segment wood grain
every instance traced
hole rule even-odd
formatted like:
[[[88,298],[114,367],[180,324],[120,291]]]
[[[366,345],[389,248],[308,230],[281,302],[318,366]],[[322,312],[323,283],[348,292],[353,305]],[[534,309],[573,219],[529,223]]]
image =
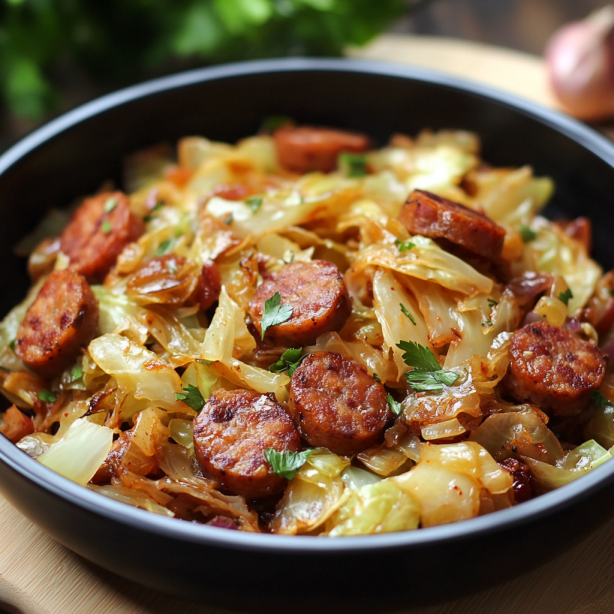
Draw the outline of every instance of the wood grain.
[[[240,614],[171,597],[136,585],[90,563],[61,546],[21,515],[0,496],[0,608],[23,614]],[[426,608],[413,609],[410,602],[402,614],[607,614],[614,612],[614,519],[572,550],[541,568],[499,586],[470,597]],[[378,60],[405,62],[488,84],[548,106],[554,105],[546,84],[543,64],[539,59],[529,55],[474,43],[428,37],[384,36],[362,51],[351,50],[350,55]],[[505,568],[505,561],[487,561],[486,564],[498,564]]]

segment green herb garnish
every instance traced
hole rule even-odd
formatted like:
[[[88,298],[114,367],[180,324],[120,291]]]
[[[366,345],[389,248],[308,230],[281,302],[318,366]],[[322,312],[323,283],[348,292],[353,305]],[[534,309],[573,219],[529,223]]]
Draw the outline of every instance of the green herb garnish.
[[[397,239],[395,242],[395,245],[400,253],[411,250],[414,246],[415,248],[415,243],[412,242],[408,240],[409,241],[401,241]]]
[[[8,344],[11,350],[15,353],[15,349],[16,339],[14,339]]]
[[[488,318],[486,318],[481,322],[481,326],[492,326],[493,324],[492,320]]]
[[[374,372],[372,376],[375,381],[379,383],[381,383],[381,380],[377,373]]]
[[[56,401],[57,397],[58,396],[54,393],[48,390],[44,389],[39,393],[38,398],[43,401],[52,403]]]
[[[250,207],[253,214],[257,213],[261,206],[263,202],[263,196],[258,195],[247,198],[245,201],[246,205]]]
[[[429,348],[412,341],[402,341],[396,345],[405,352],[402,357],[407,365],[413,367],[413,370],[406,373],[405,377],[409,385],[416,391],[439,391],[443,390],[443,385],[452,386],[460,376],[460,374],[450,371],[443,370],[433,353]]]
[[[282,323],[288,320],[292,315],[293,310],[292,306],[288,305],[281,306],[281,297],[279,292],[276,292],[275,294],[265,301],[263,314],[261,322],[261,339],[264,340],[265,333],[268,328]]]
[[[363,177],[367,175],[367,169],[366,167],[367,163],[365,154],[360,154],[348,152],[342,152],[339,156],[338,161],[338,165],[347,177]]]
[[[163,241],[160,243],[157,249],[157,256],[160,257],[170,252],[174,246],[175,240],[171,238]]]
[[[312,449],[301,452],[284,451],[280,452],[272,448],[268,448],[264,450],[264,456],[266,460],[271,466],[274,473],[290,480],[294,477],[296,473],[314,451]]]
[[[405,316],[409,318],[413,325],[417,325],[416,321],[412,315],[403,304],[399,304],[402,312]]]
[[[488,298],[487,300],[490,307],[493,308],[497,306],[498,304],[498,302],[493,299]]]
[[[82,368],[80,364],[76,364],[73,368],[71,372],[71,382],[73,382],[78,380],[82,378],[83,374]]]
[[[559,292],[558,296],[559,300],[563,302],[566,306],[568,306],[569,300],[573,298],[573,296],[572,292],[569,288],[564,292]]]
[[[174,394],[177,401],[182,401],[195,411],[200,412],[205,405],[205,401],[199,389],[195,386],[188,383],[187,387],[183,388],[183,392]]]
[[[104,220],[102,223],[101,227],[104,234],[107,235],[111,232],[112,228],[112,224],[108,220]]]
[[[522,224],[519,229],[519,232],[524,243],[528,243],[533,241],[537,237],[537,233],[527,226]]]
[[[233,213],[230,213],[223,221],[226,225],[230,225],[234,220],[234,216]]]
[[[105,213],[109,213],[113,211],[116,207],[118,205],[118,201],[116,197],[109,197],[104,204],[103,208]]]
[[[269,371],[273,373],[280,373],[287,370],[290,377],[292,376],[295,370],[306,356],[301,356],[302,348],[291,348],[283,352],[283,353],[278,361],[274,363],[269,367]]]
[[[272,133],[283,126],[294,123],[290,117],[281,115],[272,115],[264,118],[260,128],[260,132],[268,133]]]
[[[597,390],[591,391],[590,397],[594,404],[599,408],[601,408],[611,404],[609,400],[601,393]]]
[[[394,400],[394,398],[389,393],[386,398],[391,411],[396,417],[400,416],[403,412],[403,408],[401,403]]]

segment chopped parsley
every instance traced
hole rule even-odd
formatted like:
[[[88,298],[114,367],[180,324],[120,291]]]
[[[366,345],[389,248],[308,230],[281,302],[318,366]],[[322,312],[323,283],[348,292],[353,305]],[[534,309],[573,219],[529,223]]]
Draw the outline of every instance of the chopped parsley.
[[[199,389],[195,386],[189,383],[187,387],[183,388],[183,392],[174,394],[177,401],[183,401],[183,402],[197,412],[201,411],[205,404],[205,401]]]
[[[83,374],[82,368],[80,364],[76,364],[73,368],[71,372],[71,382],[73,382],[78,380],[82,378]]]
[[[43,401],[52,403],[56,401],[57,397],[58,396],[54,393],[48,390],[44,389],[39,393],[38,398]]]
[[[8,344],[11,350],[15,353],[15,349],[16,339],[14,339]]]
[[[411,250],[415,245],[415,244],[408,240],[409,241],[401,241],[397,239],[395,242],[395,245],[400,253]]]
[[[274,473],[290,480],[294,477],[296,473],[314,451],[312,449],[299,452],[286,451],[280,452],[272,448],[268,448],[264,450],[264,456],[266,460],[271,466]]]
[[[234,217],[233,213],[230,213],[223,221],[226,225],[230,225],[234,221]]]
[[[272,115],[265,117],[262,123],[260,129],[261,132],[272,133],[283,126],[294,123],[290,117],[281,115]]]
[[[491,308],[493,308],[497,306],[498,304],[498,302],[493,299],[489,298],[487,299],[488,303]]]
[[[112,224],[108,220],[104,220],[102,223],[101,227],[104,234],[107,235],[111,232],[112,228]]]
[[[396,417],[400,416],[403,412],[403,408],[400,402],[395,401],[391,394],[388,394],[386,398],[391,411]]]
[[[105,213],[109,213],[113,211],[117,206],[118,205],[118,201],[116,197],[109,197],[104,204],[103,208]]]
[[[381,383],[381,380],[377,373],[374,372],[372,375],[373,378],[376,382]]]
[[[601,393],[597,390],[591,391],[590,397],[594,404],[599,408],[601,408],[611,404],[609,400]]]
[[[481,326],[493,326],[493,323],[491,319],[487,318],[486,318],[481,322]]]
[[[175,240],[171,238],[161,242],[158,247],[156,252],[158,257],[162,256],[170,252],[173,248]]]
[[[412,315],[402,303],[401,302],[400,307],[400,308],[403,314],[411,321],[413,325],[417,325],[416,321]]]
[[[148,222],[152,220],[154,216],[152,214],[164,206],[165,202],[163,201],[159,201],[161,202],[156,202],[156,204],[151,208],[150,213],[146,215],[143,217],[143,221]]]
[[[269,367],[269,371],[273,373],[280,373],[287,370],[290,377],[292,376],[295,370],[306,356],[301,356],[302,348],[291,348],[283,352],[283,353],[278,361],[274,363]]]
[[[250,207],[253,214],[257,213],[261,206],[263,202],[263,196],[258,195],[247,198],[245,201],[246,205]]]
[[[533,241],[537,237],[537,233],[527,226],[522,224],[519,229],[519,232],[524,243],[528,243]]]
[[[367,163],[365,154],[360,154],[348,152],[343,152],[339,155],[338,162],[339,168],[349,177],[363,177],[367,175]]]
[[[563,302],[566,306],[568,306],[569,300],[573,298],[573,296],[572,292],[569,288],[564,292],[559,292],[558,296],[559,300]]]
[[[261,322],[261,338],[263,341],[267,329],[271,327],[282,323],[288,320],[292,315],[293,310],[292,306],[288,305],[281,306],[281,297],[279,292],[276,292],[275,294],[265,301],[263,314]]]
[[[406,373],[405,377],[409,385],[416,391],[439,391],[443,390],[443,385],[452,386],[460,376],[459,374],[451,371],[443,370],[431,350],[424,346],[412,341],[402,341],[396,345],[404,351],[402,358],[407,365],[413,367],[413,370]]]

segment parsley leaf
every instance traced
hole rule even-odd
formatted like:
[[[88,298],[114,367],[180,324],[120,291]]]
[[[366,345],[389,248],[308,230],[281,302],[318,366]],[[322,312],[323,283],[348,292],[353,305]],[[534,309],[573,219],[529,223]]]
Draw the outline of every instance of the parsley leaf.
[[[406,373],[405,377],[409,385],[416,391],[441,391],[444,384],[448,386],[453,385],[460,376],[459,374],[451,371],[447,371],[442,369],[431,350],[424,346],[412,341],[402,341],[396,345],[405,352],[402,357],[407,365],[413,367],[412,371]]]
[[[175,396],[176,400],[182,401],[195,411],[198,412],[205,406],[205,401],[199,389],[195,386],[189,383],[186,388],[183,388],[183,393],[176,393]]]
[[[497,306],[498,304],[498,302],[493,299],[488,298],[488,303],[491,308],[493,308]]]
[[[71,382],[73,382],[78,380],[82,378],[83,374],[82,368],[80,364],[76,364],[73,368],[71,372]]]
[[[9,344],[10,349],[15,353],[15,349],[16,339],[13,339]]]
[[[528,243],[532,241],[537,237],[537,233],[527,226],[522,224],[519,229],[519,232],[524,243]]]
[[[39,393],[38,398],[41,400],[45,402],[51,402],[51,403],[55,402],[57,398],[56,394],[48,390],[44,389]]]
[[[269,371],[273,373],[280,373],[287,370],[290,377],[291,377],[295,370],[306,356],[301,356],[302,348],[290,348],[283,353],[278,361],[274,363],[269,367]]]
[[[234,215],[235,214],[231,213],[222,221],[227,225],[231,225],[234,220]]]
[[[164,201],[160,201],[155,203],[155,205],[151,208],[150,213],[146,215],[143,217],[143,221],[148,222],[152,220],[154,216],[153,217],[153,213],[163,207],[165,203]]]
[[[412,315],[403,304],[399,304],[402,312],[405,316],[409,318],[413,325],[417,325],[415,320],[413,316]]]
[[[113,211],[116,207],[118,205],[118,201],[116,197],[109,197],[104,204],[103,208],[105,213],[109,213]]]
[[[349,177],[363,177],[367,175],[366,161],[366,157],[364,154],[360,154],[348,152],[342,152],[338,158],[338,167]]]
[[[395,246],[397,246],[398,250],[400,253],[411,250],[415,245],[415,244],[408,240],[403,242],[397,239],[395,242]]]
[[[590,397],[594,404],[599,408],[604,407],[608,405],[612,405],[608,399],[601,393],[597,390],[591,391]]]
[[[572,292],[569,288],[564,292],[559,292],[558,297],[567,307],[568,305],[569,300],[573,298],[573,296]]]
[[[289,305],[281,306],[281,297],[278,291],[274,295],[265,301],[264,310],[261,322],[261,339],[264,340],[265,333],[268,328],[282,323],[288,320],[292,315],[293,308]]]
[[[171,238],[161,242],[158,247],[156,252],[158,257],[163,256],[171,251],[174,245],[175,240]]]
[[[481,326],[493,326],[493,323],[491,319],[486,318],[482,321],[481,322]]]
[[[280,452],[272,448],[268,448],[264,450],[264,456],[266,460],[271,466],[274,473],[290,480],[294,477],[296,473],[314,451],[312,449],[301,452],[284,451]]]
[[[389,393],[386,398],[391,411],[394,415],[398,417],[403,413],[403,409],[401,403],[394,400],[394,398]]]
[[[381,383],[381,379],[378,375],[378,374],[374,372],[372,376],[375,381],[379,383]]]
[[[272,133],[283,126],[294,123],[291,117],[280,115],[272,115],[264,118],[260,128],[260,132],[268,133]]]
[[[112,224],[108,220],[104,220],[102,223],[101,228],[104,234],[107,235],[111,232],[112,228]]]
[[[261,206],[263,201],[263,196],[258,195],[247,198],[245,201],[246,205],[250,207],[253,214],[257,213]]]

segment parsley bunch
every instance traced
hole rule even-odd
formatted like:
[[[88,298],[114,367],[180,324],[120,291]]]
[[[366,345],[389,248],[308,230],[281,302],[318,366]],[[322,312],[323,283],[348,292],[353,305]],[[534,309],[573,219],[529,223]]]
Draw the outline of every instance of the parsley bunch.
[[[443,390],[443,385],[452,386],[461,375],[452,371],[443,370],[431,350],[424,346],[412,341],[402,341],[396,345],[405,352],[402,357],[407,365],[413,367],[413,370],[406,373],[405,377],[409,385],[416,391],[439,391]]]

